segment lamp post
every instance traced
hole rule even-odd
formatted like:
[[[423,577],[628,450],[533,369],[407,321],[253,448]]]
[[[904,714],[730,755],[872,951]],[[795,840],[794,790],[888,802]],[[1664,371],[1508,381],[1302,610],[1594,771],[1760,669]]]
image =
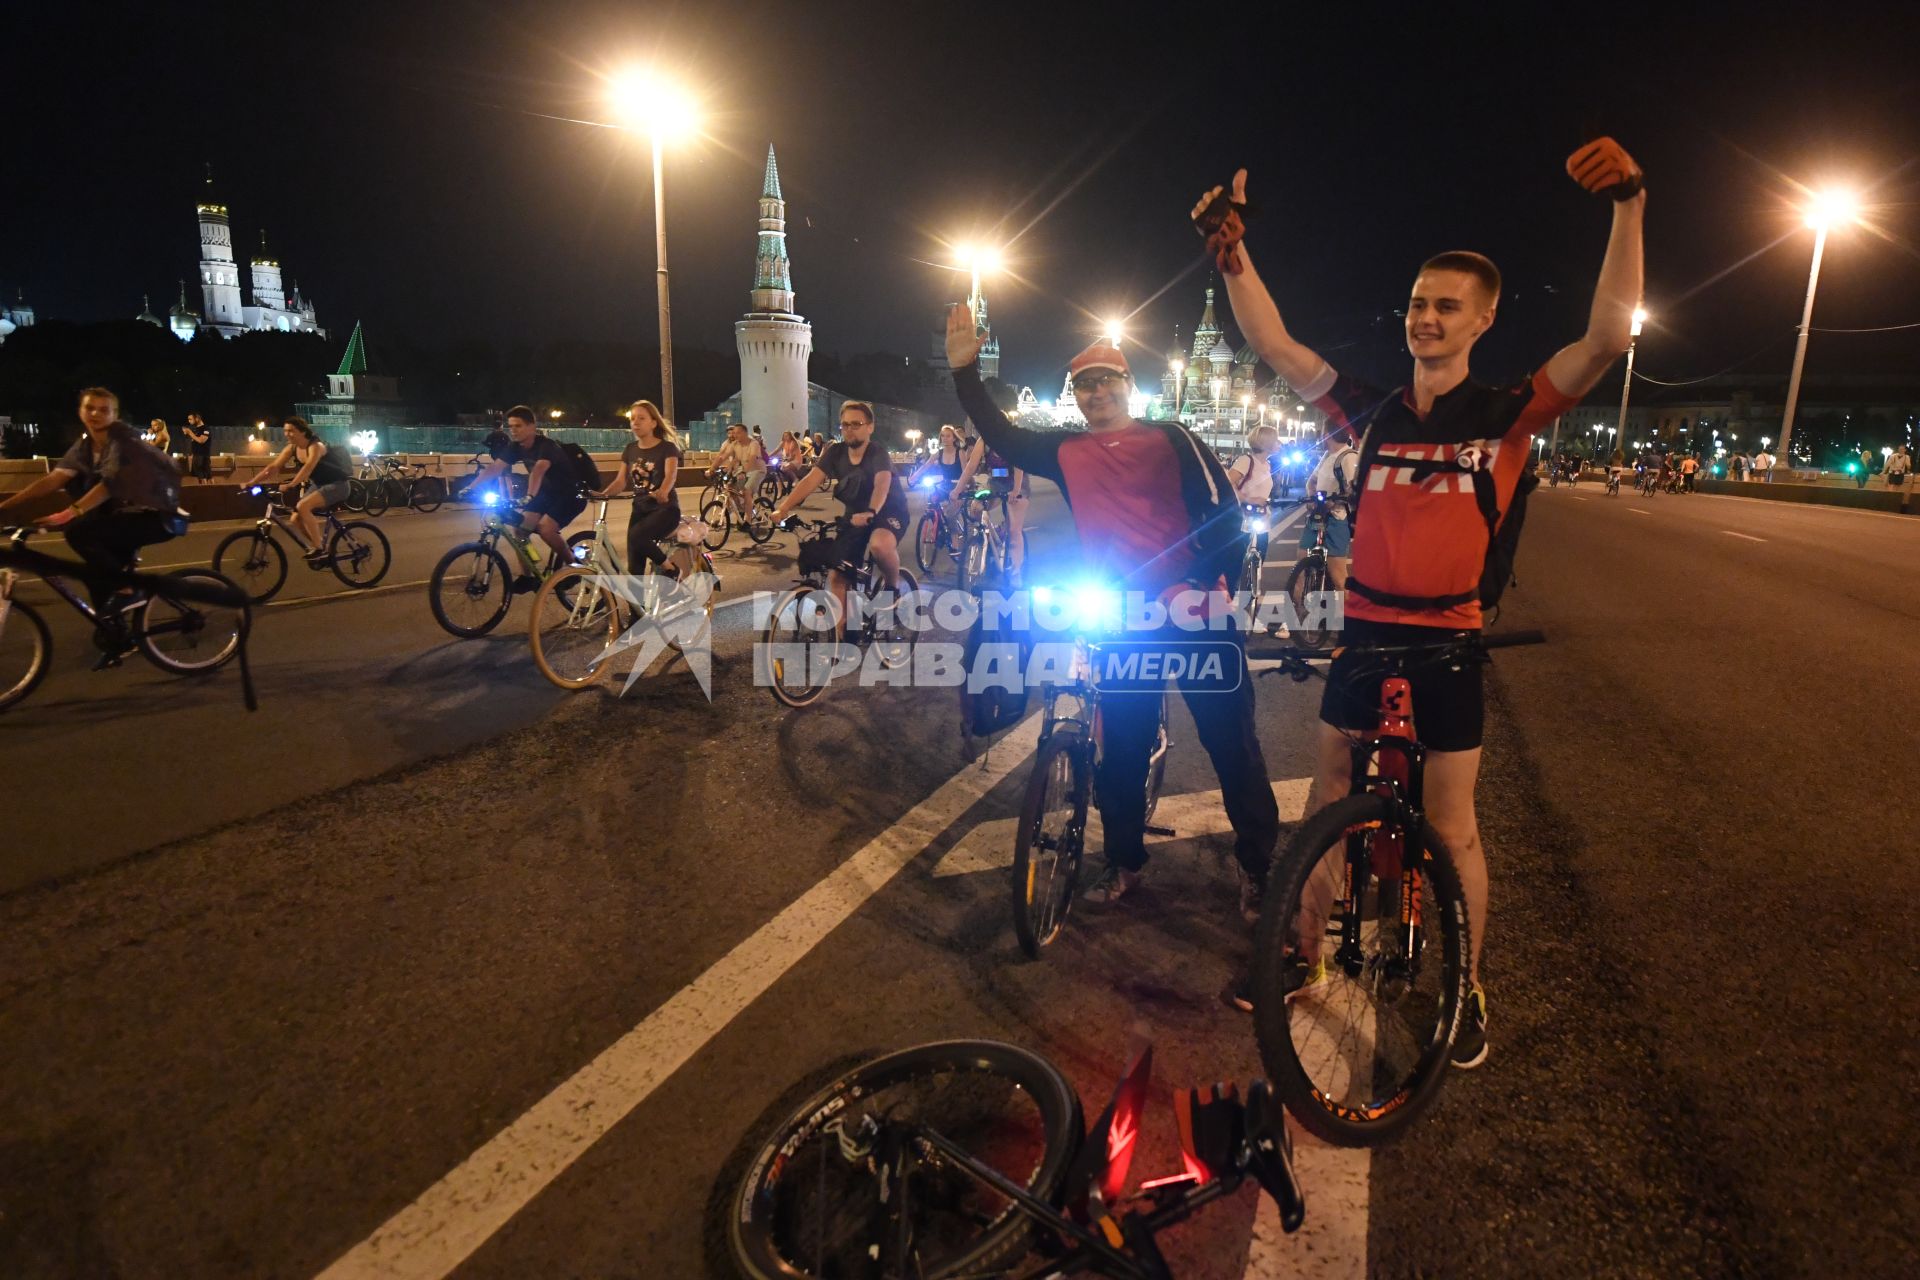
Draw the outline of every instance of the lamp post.
[[[672,364],[671,315],[666,223],[664,205],[664,143],[698,129],[695,105],[680,88],[667,79],[649,71],[630,71],[614,79],[609,96],[625,127],[646,130],[651,142],[656,244],[657,307],[660,334],[661,408],[667,422],[676,420]]]
[[[1816,233],[1802,318],[1799,326],[1784,412],[1781,438],[1782,451],[1792,468],[1790,446],[1820,268],[1829,229],[1835,221],[1851,221],[1857,212],[1857,205],[1851,194],[1840,191],[1828,191],[1820,195],[1807,213],[1806,222]],[[1771,468],[1767,478],[1771,480]]]
[[[1183,379],[1185,367],[1185,359],[1176,356],[1172,362],[1172,368],[1175,376],[1174,385],[1174,418],[1176,422],[1182,421],[1181,412],[1183,405]]]
[[[1615,430],[1623,439],[1625,429],[1637,339],[1641,333],[1648,314],[1643,308],[1636,307],[1633,313],[1629,348],[1627,353],[1618,423]]]
[[[977,330],[980,325],[981,299],[981,281],[983,273],[997,272],[1001,266],[1000,253],[994,249],[968,245],[961,248],[960,253],[961,265],[970,271],[970,289],[968,297],[969,312],[973,319]]]

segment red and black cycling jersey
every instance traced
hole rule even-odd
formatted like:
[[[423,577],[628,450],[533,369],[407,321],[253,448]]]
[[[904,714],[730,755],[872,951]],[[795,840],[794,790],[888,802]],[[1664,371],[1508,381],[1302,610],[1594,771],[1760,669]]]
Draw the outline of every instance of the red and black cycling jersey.
[[[1536,433],[1578,402],[1551,385],[1543,369],[1523,381],[1495,387],[1469,379],[1437,398],[1427,415],[1416,412],[1409,387],[1388,393],[1326,367],[1298,392],[1327,414],[1335,427],[1348,426],[1357,442],[1365,435],[1363,455],[1375,458],[1360,481],[1350,578],[1381,594],[1402,597],[1442,597],[1473,591],[1480,581],[1488,547],[1488,527],[1476,497],[1471,473],[1485,469],[1492,474],[1502,519],[1510,505]],[[1367,621],[1477,630],[1483,621],[1477,598],[1444,608],[1406,609],[1371,600],[1358,588],[1347,592],[1346,614]],[[1392,466],[1395,458],[1454,464],[1459,472],[1416,476],[1410,468]]]

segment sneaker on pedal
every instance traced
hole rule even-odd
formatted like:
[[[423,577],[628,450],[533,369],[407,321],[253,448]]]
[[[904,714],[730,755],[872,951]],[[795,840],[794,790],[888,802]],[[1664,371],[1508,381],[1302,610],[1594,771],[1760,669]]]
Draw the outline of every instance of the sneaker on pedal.
[[[1124,897],[1137,888],[1142,878],[1142,871],[1122,868],[1109,861],[1100,876],[1084,895],[1089,902],[1102,907],[1112,907],[1118,905]]]
[[[527,594],[537,591],[540,585],[540,579],[529,573],[522,573],[512,582],[512,594]]]
[[[1461,1013],[1460,1023],[1451,1054],[1451,1065],[1457,1069],[1473,1069],[1484,1063],[1488,1054],[1486,1001],[1483,989],[1476,983],[1471,989]]]
[[[1289,951],[1283,961],[1283,982],[1284,1000],[1289,1003],[1306,991],[1326,981],[1327,971],[1323,960],[1310,963],[1297,952]],[[1251,1013],[1254,1007],[1252,974],[1249,969],[1239,974],[1227,991],[1227,999],[1235,1008]]]

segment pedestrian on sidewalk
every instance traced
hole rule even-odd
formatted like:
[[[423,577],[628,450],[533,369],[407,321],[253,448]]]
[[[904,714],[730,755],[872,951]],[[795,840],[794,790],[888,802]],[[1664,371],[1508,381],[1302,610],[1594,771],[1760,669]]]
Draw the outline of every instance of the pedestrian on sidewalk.
[[[183,428],[189,447],[189,475],[203,483],[211,483],[211,461],[210,432],[199,413],[190,413]]]
[[[1888,458],[1884,472],[1888,488],[1904,488],[1905,481],[1912,468],[1911,457],[1906,446],[1902,444],[1895,448],[1893,452]]]
[[[1866,486],[1873,471],[1873,455],[1869,449],[1863,447],[1858,458],[1858,469],[1856,475],[1856,487],[1863,490]]]
[[[1776,459],[1764,446],[1752,459],[1751,468],[1764,482],[1772,483],[1772,471],[1775,465]]]
[[[1684,491],[1689,492],[1695,491],[1695,479],[1699,466],[1699,460],[1695,455],[1689,454],[1681,460],[1680,469]]]

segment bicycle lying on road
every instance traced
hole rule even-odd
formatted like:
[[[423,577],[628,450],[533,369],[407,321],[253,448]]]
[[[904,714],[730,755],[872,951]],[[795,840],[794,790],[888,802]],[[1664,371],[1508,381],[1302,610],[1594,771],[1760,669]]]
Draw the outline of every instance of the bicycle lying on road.
[[[476,638],[490,633],[508,615],[514,595],[532,593],[561,566],[561,557],[536,536],[518,527],[519,504],[504,500],[496,489],[482,494],[482,523],[479,538],[451,548],[434,567],[428,582],[429,607],[441,628],[460,638]],[[577,563],[584,545],[596,539],[593,530],[571,534],[566,541]],[[503,537],[516,553],[515,571],[498,548]],[[510,522],[503,515],[517,517]]]
[[[844,520],[809,520],[791,515],[779,527],[807,531],[799,542],[797,583],[776,600],[762,636],[763,674],[776,701],[791,707],[805,707],[819,698],[837,674],[848,674],[862,665],[869,651],[883,668],[897,669],[910,663],[916,636],[913,628],[901,624],[900,609],[920,592],[918,582],[906,567],[900,568],[897,594],[883,587],[878,564],[869,556],[861,566],[835,562],[834,549]],[[847,582],[845,619],[828,585],[829,572],[837,569]]]
[[[581,545],[580,560],[552,574],[539,588],[533,607],[529,638],[537,668],[554,685],[571,690],[586,688],[602,680],[611,670],[623,633],[645,613],[663,624],[688,617],[696,609],[705,616],[700,634],[710,635],[712,596],[720,586],[711,557],[700,544],[705,531],[699,523],[683,517],[679,526],[662,541],[669,544],[668,560],[676,576],[661,574],[649,561],[630,575],[607,532],[608,499],[600,499],[593,532]],[[708,575],[712,582],[688,587],[698,575]]]
[[[1057,1068],[1035,1053],[994,1041],[951,1041],[902,1050],[859,1066],[807,1099],[752,1149],[746,1175],[727,1198],[727,1240],[734,1263],[748,1280],[823,1278],[1015,1277],[1028,1280],[1083,1274],[1138,1280],[1171,1280],[1156,1235],[1254,1179],[1278,1205],[1284,1230],[1297,1231],[1306,1212],[1283,1115],[1263,1081],[1252,1081],[1243,1100],[1234,1084],[1173,1091],[1184,1172],[1129,1185],[1132,1158],[1150,1086],[1151,1049],[1137,1049],[1102,1115],[1087,1132],[1081,1100]]]
[[[1032,959],[1059,937],[1072,907],[1084,859],[1089,813],[1099,808],[1096,786],[1104,745],[1100,674],[1106,649],[1083,633],[1074,637],[1073,677],[1068,683],[1043,685],[1040,736],[1026,786],[1016,832],[1011,884],[1015,932],[1023,952]],[[1167,698],[1163,690],[1159,699],[1158,724],[1146,774],[1144,822],[1147,835],[1169,837],[1174,831],[1153,825],[1171,746],[1167,726]],[[1089,632],[1099,633],[1118,620],[1119,595],[1081,587],[1071,603]],[[1032,592],[1035,605],[1053,605],[1056,592],[1042,585]]]
[[[314,571],[330,569],[336,578],[348,588],[367,589],[384,579],[391,562],[391,548],[385,535],[371,521],[339,521],[336,509],[328,508],[322,513],[322,541],[325,557],[313,558],[311,545],[291,520],[292,510],[281,491],[258,485],[241,490],[248,495],[267,498],[267,507],[253,529],[231,533],[216,546],[211,568],[241,585],[254,605],[271,600],[284,586],[288,572],[288,556],[273,533],[276,526],[306,552],[305,563]]]
[[[19,527],[0,529],[0,631],[0,711],[22,702],[43,679],[50,664],[52,635],[38,608],[17,597],[23,573],[36,576],[93,627],[93,643],[99,654],[94,670],[115,667],[136,650],[156,667],[178,675],[206,675],[225,665],[243,650],[252,619],[242,589],[229,579],[208,570],[182,569],[163,575],[119,575],[136,586],[131,594],[116,596],[107,608],[99,611],[73,583],[100,572],[27,549],[26,544],[36,530]],[[247,699],[252,707],[251,680],[247,681]]]
[[[1454,859],[1427,819],[1422,791],[1426,750],[1417,737],[1410,707],[1421,670],[1488,661],[1490,649],[1544,643],[1541,632],[1461,633],[1432,644],[1354,648],[1339,651],[1362,659],[1366,678],[1382,677],[1378,726],[1372,734],[1351,734],[1352,793],[1305,819],[1274,863],[1255,940],[1252,976],[1253,1016],[1262,1062],[1280,1098],[1309,1132],[1338,1145],[1371,1146],[1395,1137],[1431,1103],[1443,1079],[1468,992],[1469,920]],[[1298,682],[1320,674],[1299,654],[1283,650],[1254,656],[1279,658],[1280,665],[1262,674],[1286,673]]]

